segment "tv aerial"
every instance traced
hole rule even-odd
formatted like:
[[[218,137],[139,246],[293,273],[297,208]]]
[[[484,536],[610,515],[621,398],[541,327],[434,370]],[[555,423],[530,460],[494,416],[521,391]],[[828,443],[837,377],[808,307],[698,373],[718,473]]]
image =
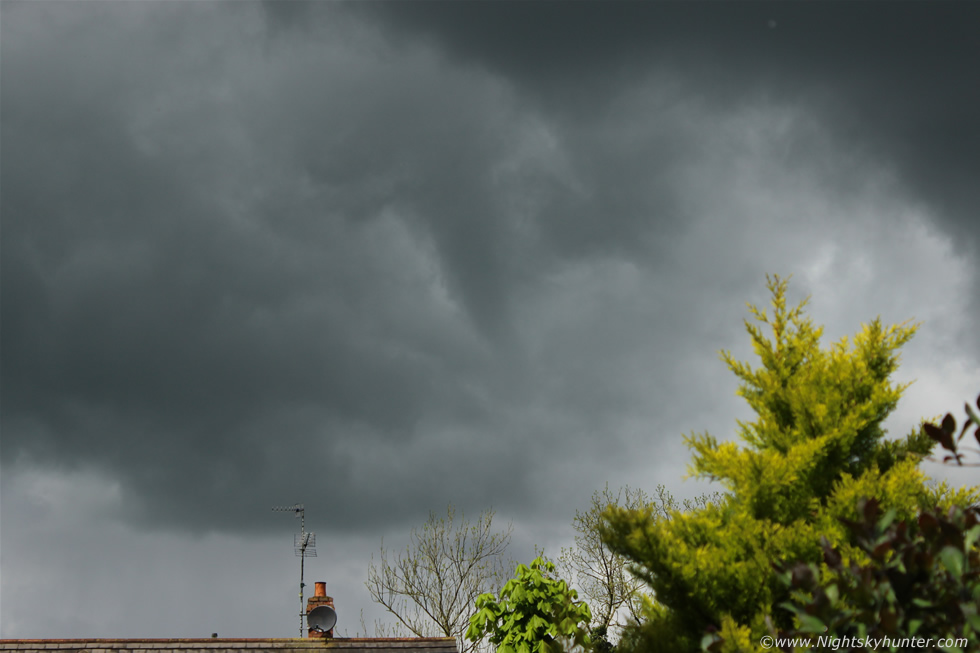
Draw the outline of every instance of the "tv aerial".
[[[317,557],[315,546],[315,533],[305,531],[305,510],[303,504],[298,503],[292,506],[283,506],[273,507],[272,511],[294,512],[296,517],[301,518],[301,533],[294,535],[294,553],[301,561],[299,592],[300,608],[300,637],[303,637],[303,620],[305,616],[304,605],[304,563],[306,557]],[[334,622],[337,617],[334,613]]]

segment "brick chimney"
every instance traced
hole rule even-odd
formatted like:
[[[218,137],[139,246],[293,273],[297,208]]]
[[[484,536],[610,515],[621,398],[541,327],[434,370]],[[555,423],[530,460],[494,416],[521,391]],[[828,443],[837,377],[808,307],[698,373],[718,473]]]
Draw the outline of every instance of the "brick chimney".
[[[326,582],[315,582],[315,588],[314,595],[307,600],[307,608],[306,613],[308,614],[316,608],[325,605],[334,608],[334,601],[332,597],[326,595]],[[332,628],[326,632],[322,632],[311,629],[308,629],[308,638],[333,638],[333,630]]]

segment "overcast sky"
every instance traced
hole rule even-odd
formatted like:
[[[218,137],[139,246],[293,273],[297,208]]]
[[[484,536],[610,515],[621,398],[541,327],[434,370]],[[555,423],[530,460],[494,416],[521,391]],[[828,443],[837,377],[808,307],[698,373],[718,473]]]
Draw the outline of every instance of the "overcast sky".
[[[348,636],[379,615],[363,586],[371,553],[452,502],[472,516],[491,506],[516,528],[512,554],[527,561],[535,544],[554,554],[569,540],[571,518],[603,484],[666,487],[682,498],[719,488],[684,478],[689,457],[681,435],[706,430],[723,440],[733,437],[736,418],[750,418],[718,350],[750,358],[745,302],[765,303],[765,273],[792,274],[791,299],[811,296],[810,314],[835,340],[874,318],[922,321],[897,378],[915,382],[888,425],[897,437],[923,417],[955,411],[980,391],[980,83],[980,3],[811,3],[371,2],[3,2],[0,79],[2,248],[2,437],[0,455],[0,633],[4,637],[93,637],[294,636],[299,564],[291,549],[298,520],[269,508],[303,501],[320,553],[306,565],[306,581],[325,580]],[[976,477],[927,464],[927,473],[964,482]]]

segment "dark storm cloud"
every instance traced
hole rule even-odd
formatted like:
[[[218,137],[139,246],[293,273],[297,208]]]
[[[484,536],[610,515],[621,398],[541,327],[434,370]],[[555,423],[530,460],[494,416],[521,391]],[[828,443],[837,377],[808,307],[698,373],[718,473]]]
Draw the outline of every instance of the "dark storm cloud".
[[[4,124],[4,464],[16,463],[22,454],[101,467],[124,479],[140,512],[157,523],[204,518],[208,498],[228,504],[229,523],[260,505],[295,497],[304,483],[315,482],[310,466],[290,462],[316,459],[338,486],[349,481],[350,454],[314,443],[350,437],[408,440],[428,403],[467,413],[466,391],[448,379],[465,374],[466,356],[452,357],[466,331],[430,318],[426,294],[438,284],[438,263],[429,264],[421,238],[391,221],[359,222],[361,217],[384,206],[367,185],[386,181],[373,176],[370,145],[354,150],[344,166],[314,155],[338,130],[325,123],[322,134],[305,134],[313,117],[296,114],[327,109],[323,95],[306,100],[307,81],[283,70],[269,94],[231,89],[262,115],[220,97],[223,82],[243,84],[242,69],[228,58],[215,64],[231,80],[193,74],[191,58],[208,54],[188,21],[214,14],[175,16],[169,8],[101,7],[92,10],[66,7],[15,8],[5,65]],[[65,38],[35,50],[29,41],[41,18],[53,19]],[[151,18],[166,27],[142,40],[131,38]],[[328,201],[336,186],[351,186],[342,203]],[[114,24],[121,32],[106,41],[98,22]],[[169,44],[192,54],[167,56]],[[312,61],[306,60],[303,74],[316,74]],[[311,175],[317,188],[304,196]],[[260,154],[239,150],[256,143]],[[289,161],[275,160],[286,149]]]
[[[898,166],[914,191],[946,179],[953,197],[972,198],[963,150],[937,162],[933,137],[896,135],[930,116],[933,130],[961,129],[968,142],[977,128],[944,108],[976,102],[962,69],[940,79],[935,68],[971,56],[956,26],[917,67],[927,44],[907,39],[918,9],[900,9],[892,29],[873,22],[863,7],[846,16],[778,5],[622,4],[598,14],[595,5],[554,3],[394,4],[5,4],[3,51],[3,465],[25,469],[69,465],[120,481],[127,519],[164,528],[248,530],[280,523],[264,507],[332,491],[338,530],[390,526],[452,501],[534,513],[533,496],[589,495],[583,477],[568,473],[598,459],[596,478],[631,460],[624,449],[645,429],[676,439],[678,422],[693,415],[706,382],[691,375],[734,331],[727,317],[773,261],[784,267],[800,257],[782,250],[781,217],[744,217],[828,194],[831,210],[850,206],[872,169],[905,146]],[[786,228],[788,243],[811,242],[822,233],[803,219]],[[953,207],[943,219],[951,226],[966,218]],[[897,106],[876,120],[873,108]],[[860,216],[857,227],[881,224]]]
[[[907,350],[899,381],[916,379],[889,425],[894,434],[977,393],[976,320],[961,299],[976,294],[976,158],[976,4],[852,3],[216,3],[4,2],[0,45],[0,173],[2,320],[2,636],[282,636],[295,634],[294,519],[268,508],[305,500],[308,527],[319,535],[320,557],[307,561],[307,580],[328,580],[349,635],[359,607],[374,619],[362,579],[380,538],[397,549],[411,527],[452,500],[470,516],[492,504],[501,523],[515,520],[515,558],[570,543],[569,520],[606,481],[692,496],[715,487],[681,482],[689,455],[679,434],[702,430],[730,439],[736,418],[751,419],[716,350],[754,361],[742,324],[745,300],[765,305],[764,272],[793,273],[792,299],[812,294],[812,314],[834,340],[880,312],[887,323],[913,318],[925,323]],[[47,610],[53,589],[79,599],[70,612]],[[136,583],[155,588],[153,602],[121,601]]]
[[[743,103],[767,96],[818,110],[838,134],[899,167],[903,182],[940,210],[939,218],[961,246],[977,251],[977,208],[980,204],[979,168],[975,154],[980,147],[980,85],[975,82],[980,43],[976,36],[980,4],[945,2],[843,3],[604,3],[587,1],[571,3],[504,3],[482,2],[362,3],[356,8],[380,17],[397,34],[408,32],[433,41],[472,65],[495,69],[552,109],[591,117],[601,113],[604,105],[621,87],[640,82],[650,69],[668,69],[687,77],[690,91],[714,102]]]
[[[619,408],[611,389],[600,393],[581,370],[575,383],[559,380],[567,352],[550,346],[527,352],[526,340],[540,325],[515,323],[515,307],[536,302],[533,282],[565,256],[612,251],[640,235],[645,191],[614,195],[601,191],[578,207],[560,197],[571,181],[550,177],[548,129],[496,82],[446,69],[423,48],[390,52],[369,26],[347,23],[293,43],[264,40],[255,7],[196,7],[186,14],[169,5],[15,6],[6,22],[3,110],[4,465],[65,464],[97,470],[123,482],[127,515],[153,526],[251,528],[257,506],[291,501],[327,480],[342,491],[341,528],[380,523],[452,501],[523,503],[526,463],[556,444],[556,429],[573,441]],[[615,154],[596,151],[595,188],[631,168]],[[608,225],[588,218],[611,203],[622,205]],[[544,154],[523,151],[525,137],[540,138]],[[548,214],[540,229],[533,224],[537,210]],[[361,30],[357,44],[345,29]]]

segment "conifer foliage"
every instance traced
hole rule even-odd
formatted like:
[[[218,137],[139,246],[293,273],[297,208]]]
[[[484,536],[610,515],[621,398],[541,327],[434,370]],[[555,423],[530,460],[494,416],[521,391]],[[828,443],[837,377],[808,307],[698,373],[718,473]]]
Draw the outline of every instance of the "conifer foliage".
[[[761,365],[753,367],[723,352],[721,358],[741,382],[738,392],[756,413],[755,421],[737,423],[740,442],[721,442],[707,433],[685,437],[692,454],[691,474],[719,481],[727,491],[721,499],[695,511],[660,518],[651,509],[629,510],[612,507],[605,513],[601,534],[612,550],[632,560],[634,572],[654,590],[644,609],[645,621],[624,637],[623,644],[636,650],[681,652],[702,650],[702,643],[723,642],[722,650],[757,650],[760,637],[775,628],[789,630],[794,624],[794,614],[780,606],[789,596],[774,566],[791,560],[817,564],[822,558],[822,538],[848,556],[863,556],[859,548],[851,544],[841,519],[856,519],[859,497],[874,498],[884,510],[894,510],[899,519],[910,519],[920,510],[963,501],[965,494],[928,486],[917,465],[934,444],[919,427],[903,440],[884,440],[883,420],[893,411],[905,387],[890,380],[899,363],[899,350],[913,335],[917,326],[906,323],[886,327],[877,319],[864,326],[852,341],[845,338],[826,349],[820,346],[821,331],[805,314],[806,300],[791,308],[786,305],[787,280],[767,277],[772,313],[748,306],[754,320],[744,322]]]

